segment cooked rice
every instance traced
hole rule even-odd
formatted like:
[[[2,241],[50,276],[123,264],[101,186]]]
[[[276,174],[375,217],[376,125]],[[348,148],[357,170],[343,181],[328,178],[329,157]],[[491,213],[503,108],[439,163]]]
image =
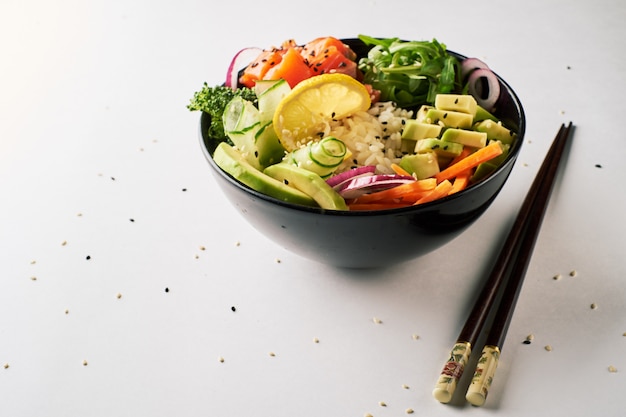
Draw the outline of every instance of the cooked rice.
[[[344,119],[331,121],[326,127],[324,136],[332,135],[344,142],[351,155],[339,168],[336,172],[341,172],[357,166],[374,165],[379,173],[388,174],[393,173],[391,163],[399,163],[401,156],[401,135],[406,120],[412,118],[413,112],[399,108],[392,102],[380,102],[371,107],[368,112],[360,112]]]

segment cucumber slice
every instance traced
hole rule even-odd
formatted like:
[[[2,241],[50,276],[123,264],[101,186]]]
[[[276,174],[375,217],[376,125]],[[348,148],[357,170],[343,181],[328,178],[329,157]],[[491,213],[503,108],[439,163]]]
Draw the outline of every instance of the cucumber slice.
[[[261,122],[271,121],[280,101],[291,91],[291,86],[283,79],[271,81],[271,85],[265,87],[265,88],[261,93],[257,93],[258,103],[258,107],[260,114]]]

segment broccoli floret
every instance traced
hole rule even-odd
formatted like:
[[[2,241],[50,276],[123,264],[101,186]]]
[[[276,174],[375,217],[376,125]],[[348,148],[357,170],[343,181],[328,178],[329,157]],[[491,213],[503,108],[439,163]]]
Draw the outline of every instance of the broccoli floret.
[[[219,141],[228,141],[227,135],[225,134],[222,119],[223,112],[226,106],[235,96],[239,96],[256,104],[257,100],[255,92],[251,89],[246,87],[235,89],[223,86],[215,86],[211,87],[205,82],[202,89],[194,93],[194,95],[187,107],[190,111],[202,111],[211,115],[211,123],[208,134],[212,138]]]

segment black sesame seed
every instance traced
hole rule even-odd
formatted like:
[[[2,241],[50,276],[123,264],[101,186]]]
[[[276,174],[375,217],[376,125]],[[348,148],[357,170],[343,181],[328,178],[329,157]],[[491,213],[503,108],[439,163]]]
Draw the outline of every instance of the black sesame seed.
[[[91,258],[90,254],[89,256],[88,254],[86,257],[86,260],[90,260]]]
[[[600,164],[596,164],[595,167],[598,168],[602,168],[602,165]]]
[[[165,289],[166,294],[167,293],[169,292],[169,288],[167,286]]]
[[[132,218],[128,219],[131,221],[129,222],[134,222],[136,221]]]
[[[231,311],[235,312],[236,311],[236,307],[234,306],[232,306],[231,309]]]
[[[185,192],[187,191],[187,188],[183,188],[182,191]]]
[[[531,342],[530,340],[524,340],[523,343],[524,344],[528,345],[532,343]]]

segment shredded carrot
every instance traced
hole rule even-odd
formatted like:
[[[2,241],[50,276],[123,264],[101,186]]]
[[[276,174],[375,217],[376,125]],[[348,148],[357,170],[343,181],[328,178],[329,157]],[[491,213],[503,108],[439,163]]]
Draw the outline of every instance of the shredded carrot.
[[[430,202],[438,199],[448,195],[448,194],[452,187],[452,183],[446,179],[441,182],[430,192],[418,200],[416,201],[415,205]]]
[[[434,189],[436,185],[436,181],[433,177],[428,179],[418,180],[397,186],[389,189],[368,194],[361,196],[356,199],[355,203],[368,203],[386,201],[393,201],[399,199],[406,201],[412,195],[427,192]]]
[[[398,164],[393,163],[391,164],[391,168],[397,175],[410,176],[411,176],[411,174],[400,166]]]
[[[456,163],[449,165],[446,169],[435,175],[438,184],[443,181],[452,179],[464,171],[472,169],[482,163],[502,154],[503,150],[498,142],[493,142],[488,145],[472,153]]]

